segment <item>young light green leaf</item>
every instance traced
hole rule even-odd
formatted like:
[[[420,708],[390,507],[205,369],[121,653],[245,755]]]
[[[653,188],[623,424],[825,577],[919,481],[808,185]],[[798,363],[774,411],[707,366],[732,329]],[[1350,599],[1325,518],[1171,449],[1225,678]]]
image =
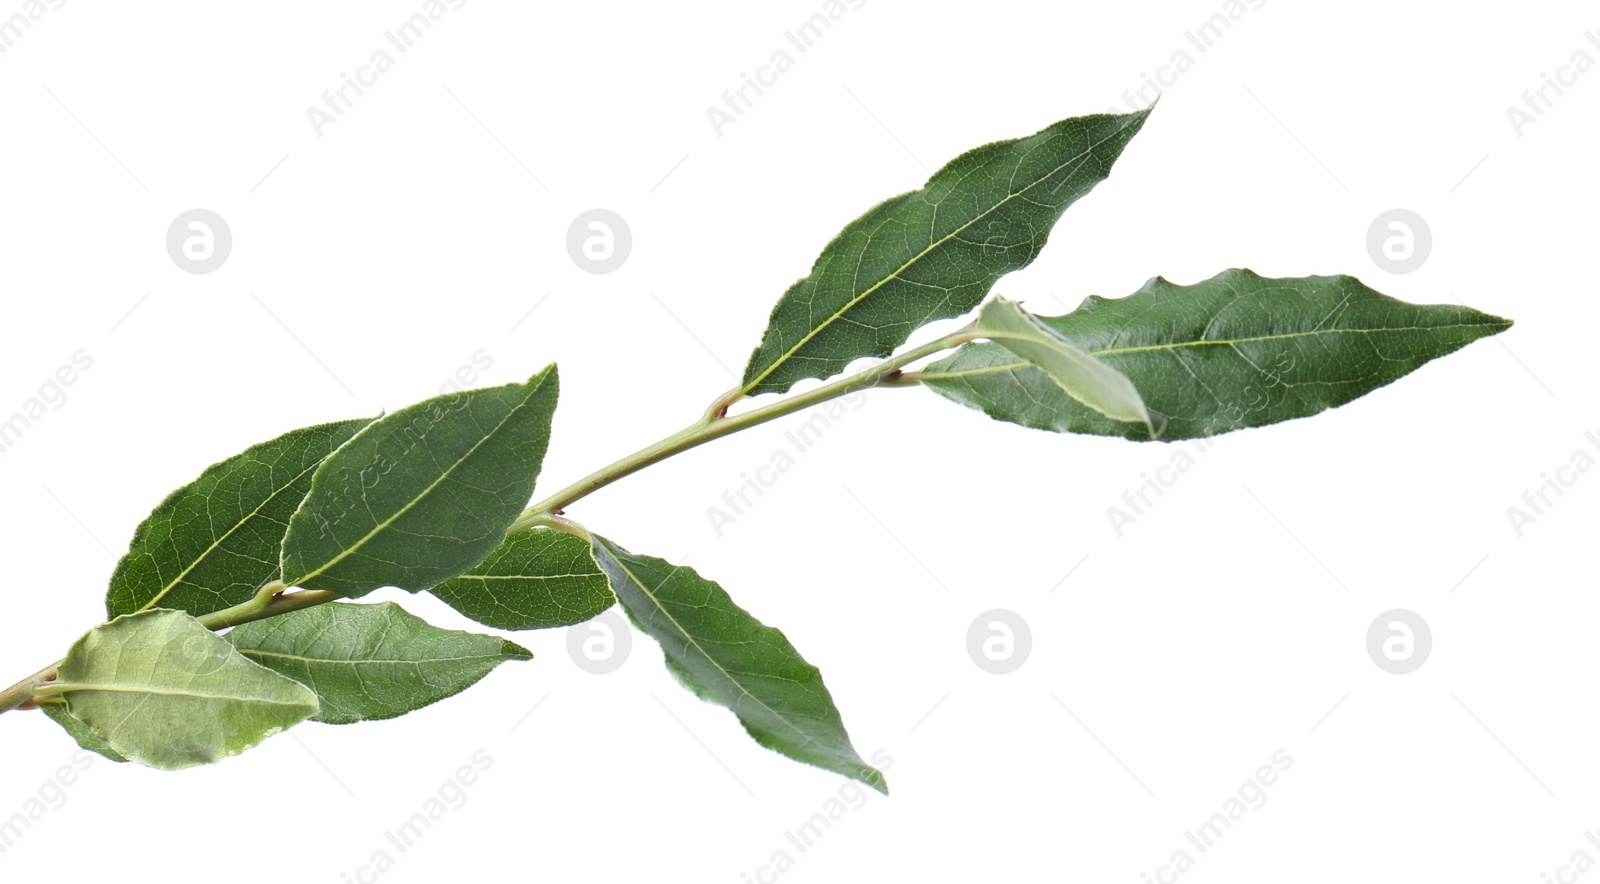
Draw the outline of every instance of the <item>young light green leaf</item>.
[[[88,632],[75,643],[58,669],[58,679],[38,691],[43,696],[64,696],[68,711],[119,755],[157,769],[175,770],[214,762],[253,747],[266,738],[318,713],[317,698],[309,688],[251,661],[188,614],[163,608],[119,617]]]
[[[466,690],[504,661],[532,659],[531,652],[503,638],[437,628],[390,602],[372,605],[340,603],[327,604],[236,627],[225,636],[245,657],[313,689],[321,705],[315,720],[335,724],[394,718]]]
[[[248,601],[263,584],[279,577],[279,549],[290,517],[305,495],[318,463],[372,421],[365,419],[332,423],[293,431],[209,467],[193,482],[171,493],[136,530],[128,551],[112,574],[106,601],[108,618],[157,607],[183,610],[198,617]]]
[[[1412,305],[1380,294],[1349,275],[1275,279],[1237,268],[1192,286],[1179,286],[1157,277],[1126,299],[1087,298],[1075,312],[1040,321],[1132,380],[1148,407],[1167,418],[1163,441],[1191,439],[1308,416],[1349,402],[1473,341],[1509,329],[1511,321],[1457,305]],[[939,394],[998,418],[1033,428],[1147,440],[1143,427],[1114,421],[1065,395],[1045,374],[995,343],[968,344],[919,373],[923,383]]]
[[[558,390],[557,372],[552,364],[525,383],[443,395],[379,418],[327,458],[314,474],[308,494],[290,520],[282,548],[282,578],[286,584],[356,597],[386,585],[417,593],[476,566],[501,543],[508,528],[528,502],[547,446]]]
[[[787,390],[800,380],[835,375],[855,358],[890,355],[917,328],[934,320],[962,315],[979,305],[999,276],[1029,265],[1046,243],[1050,230],[1066,208],[1107,177],[1113,164],[1147,118],[1148,110],[1125,115],[1100,114],[1064,120],[1028,137],[989,144],[966,152],[933,174],[922,189],[888,199],[847,226],[819,255],[810,274],[793,285],[775,305],[761,343],[751,355],[740,390],[749,395]]]
[[[460,576],[433,587],[430,592],[466,616],[482,624],[498,629],[527,630],[567,626],[590,620],[616,603],[604,574],[594,564],[587,541],[560,531],[538,527],[511,535],[481,563]]]
[[[62,727],[77,743],[83,749],[94,752],[115,762],[123,763],[129,760],[111,748],[109,744],[68,710],[64,701],[59,703],[44,703],[39,706],[40,710]]]
[[[670,671],[699,698],[730,708],[758,744],[802,762],[845,775],[887,794],[887,785],[882,773],[865,762],[851,745],[839,713],[816,668],[804,660],[779,630],[765,625],[734,604],[722,588],[688,568],[631,553],[596,535],[592,547],[595,561],[606,574],[621,605],[638,627],[661,644]]]
[[[1151,439],[1159,435],[1161,417],[1150,413],[1135,386],[1126,376],[1076,346],[1015,303],[1004,298],[995,298],[985,305],[980,314],[976,331],[1043,373],[1073,400],[1114,421],[1142,423]]]

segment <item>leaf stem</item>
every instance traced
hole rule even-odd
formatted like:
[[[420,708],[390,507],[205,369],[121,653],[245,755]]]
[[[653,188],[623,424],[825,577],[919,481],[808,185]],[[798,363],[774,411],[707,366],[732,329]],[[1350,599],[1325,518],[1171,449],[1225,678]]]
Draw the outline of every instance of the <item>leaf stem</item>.
[[[566,533],[583,540],[587,542],[592,541],[592,536],[586,527],[576,521],[562,516],[547,514],[540,514],[530,517],[519,517],[519,521],[523,518],[527,518],[528,527],[546,527]]]
[[[0,713],[11,711],[20,708],[35,708],[31,705],[36,687],[52,682],[56,677],[56,671],[61,661],[56,662],[0,692]]]
[[[706,422],[712,422],[724,418],[729,407],[744,398],[744,392],[742,387],[737,386],[719,395],[708,407],[703,418]]]
[[[900,370],[910,363],[960,345],[978,337],[975,322],[948,335],[885,360],[861,372],[741,414],[725,415],[724,410],[733,403],[732,391],[718,398],[697,422],[597,471],[528,508],[513,524],[508,533],[515,533],[541,524],[555,527],[549,521],[572,503],[632,473],[710,441],[845,395],[877,386],[905,386]]]
[[[253,599],[242,604],[196,618],[209,629],[217,630],[292,612],[339,599],[339,594],[320,590],[302,590],[286,593],[286,587],[280,581],[273,581],[262,588]]]

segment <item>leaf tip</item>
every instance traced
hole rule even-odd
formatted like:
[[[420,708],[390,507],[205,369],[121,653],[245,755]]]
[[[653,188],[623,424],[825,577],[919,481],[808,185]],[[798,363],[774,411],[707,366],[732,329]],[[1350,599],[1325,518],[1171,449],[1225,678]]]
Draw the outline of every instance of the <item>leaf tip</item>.
[[[891,795],[886,779],[882,773],[875,768],[864,767],[856,778],[876,791],[886,796]]]
[[[502,651],[506,656],[508,660],[519,661],[526,661],[534,659],[534,654],[527,649],[509,640],[502,640]]]

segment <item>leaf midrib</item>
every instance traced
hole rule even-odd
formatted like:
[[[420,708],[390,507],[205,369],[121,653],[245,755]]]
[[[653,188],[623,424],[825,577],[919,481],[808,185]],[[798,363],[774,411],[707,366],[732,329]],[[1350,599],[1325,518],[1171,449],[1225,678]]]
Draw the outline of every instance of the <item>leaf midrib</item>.
[[[301,701],[280,700],[266,697],[214,694],[183,690],[130,685],[83,683],[65,683],[55,692],[62,694],[87,691],[179,697],[190,699],[209,700],[297,707],[312,705]]]
[[[248,657],[268,657],[314,664],[358,666],[359,665],[419,665],[490,660],[505,660],[520,659],[502,654],[484,654],[443,658],[432,658],[417,660],[393,660],[379,659],[357,660],[344,660],[321,658],[285,653],[271,652],[239,647],[238,652]]]
[[[840,319],[857,304],[878,289],[896,279],[907,269],[936,248],[963,232],[1008,202],[1026,193],[1068,166],[1091,154],[1098,148],[1118,135],[1127,127],[1125,123],[1107,137],[1052,169],[1015,193],[1011,193],[961,226],[935,241],[883,278],[853,298],[808,332],[794,345],[772,362],[762,373],[741,386],[741,392],[747,393],[759,385],[821,331]],[[917,192],[926,190],[926,183]]]
[[[1367,334],[1382,333],[1426,332],[1468,328],[1509,328],[1510,322],[1486,323],[1461,323],[1445,325],[1362,329],[1329,329],[1232,339],[1212,339],[1132,347],[1112,348],[1088,351],[1092,356],[1115,355],[1142,352],[1156,352],[1213,345],[1228,346],[1265,341],[1304,338],[1333,334],[1356,333]],[[1020,358],[1017,362],[956,371],[924,371],[922,377],[953,378],[1004,371],[1014,371],[1033,366]]]

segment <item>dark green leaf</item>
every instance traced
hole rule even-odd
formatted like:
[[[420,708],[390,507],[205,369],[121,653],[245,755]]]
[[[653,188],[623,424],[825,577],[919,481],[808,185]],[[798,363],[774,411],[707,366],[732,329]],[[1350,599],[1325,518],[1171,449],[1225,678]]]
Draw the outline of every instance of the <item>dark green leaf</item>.
[[[39,708],[49,717],[61,726],[78,744],[81,748],[94,752],[118,763],[123,763],[128,760],[117,752],[103,739],[84,723],[71,714],[64,702],[41,704]]]
[[[593,562],[587,541],[560,531],[539,527],[511,535],[481,563],[464,574],[433,587],[430,592],[469,618],[491,627],[515,631],[566,626],[590,620],[616,603],[606,579]]]
[[[279,576],[279,549],[290,517],[305,496],[318,463],[372,421],[353,420],[297,430],[256,446],[206,469],[197,480],[169,495],[136,530],[128,552],[120,561],[112,577],[106,603],[109,618],[155,607],[180,609],[199,616],[249,601],[261,586]]]
[[[992,143],[965,153],[935,173],[922,189],[886,200],[847,226],[819,255],[810,274],[791,287],[776,304],[760,346],[753,353],[743,376],[743,393],[783,392],[800,380],[835,375],[855,358],[890,355],[920,325],[963,314],[978,306],[999,276],[1029,265],[1045,244],[1051,229],[1066,208],[1107,177],[1115,160],[1146,120],[1148,110],[1126,115],[1099,114],[1061,121],[1029,137]]]
[[[284,583],[356,597],[386,585],[415,592],[427,589],[478,564],[503,541],[505,533],[528,502],[547,446],[559,388],[553,364],[525,383],[449,394],[402,409],[374,422],[328,458],[314,474],[308,495],[290,520],[281,553]]]
[[[1384,296],[1349,276],[1267,279],[1247,270],[1230,270],[1193,286],[1177,286],[1157,276],[1132,296],[1115,300],[1092,296],[1070,315],[1042,318],[1042,322],[1131,379],[1149,408],[1168,418],[1163,441],[1190,439],[1307,416],[1347,403],[1477,339],[1506,330],[1512,322],[1457,305],[1413,305]],[[968,344],[920,373],[923,383],[942,395],[995,417],[1038,429],[1148,439],[1144,426],[1114,421],[1072,399],[1040,371],[994,343]]]
[[[38,691],[41,696],[65,696],[68,711],[120,756],[159,769],[174,770],[210,763],[241,752],[318,712],[317,697],[305,686],[246,659],[226,641],[185,613],[160,608],[120,617],[91,630],[75,643],[58,669],[58,679]]]
[[[372,605],[331,603],[236,627],[225,636],[245,657],[313,689],[321,703],[316,719],[333,725],[397,717],[465,690],[504,661],[532,659],[529,651],[502,638],[437,628],[390,602]]]
[[[592,545],[595,561],[606,574],[620,603],[640,629],[661,644],[670,671],[698,697],[731,708],[751,736],[761,745],[791,758],[859,780],[887,794],[887,786],[882,773],[866,763],[851,745],[839,713],[816,668],[805,661],[779,630],[765,625],[734,604],[722,588],[686,567],[675,567],[663,560],[632,554],[596,535]]]

